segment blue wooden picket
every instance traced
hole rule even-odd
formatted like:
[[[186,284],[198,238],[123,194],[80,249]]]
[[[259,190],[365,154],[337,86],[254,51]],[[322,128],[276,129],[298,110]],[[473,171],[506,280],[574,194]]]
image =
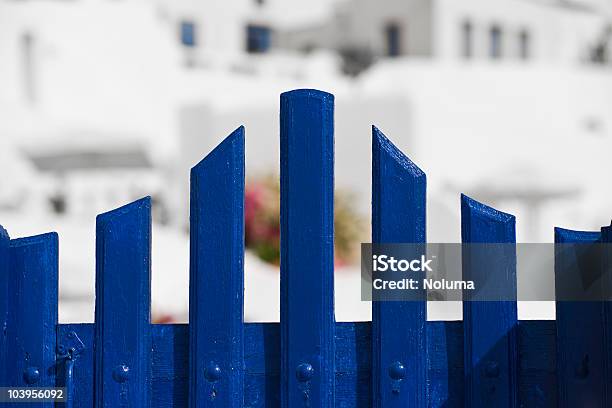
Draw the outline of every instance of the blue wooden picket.
[[[9,248],[8,285],[8,301],[10,305],[6,327],[7,345],[7,374],[5,380],[7,385],[16,386],[53,387],[56,381],[56,327],[58,320],[58,238],[55,232],[43,235],[11,240]],[[39,407],[53,407],[52,401],[33,404]]]
[[[465,379],[465,403],[467,407],[481,408],[502,407],[514,408],[518,406],[518,377],[517,373],[518,351],[518,344],[516,336],[517,324],[517,306],[514,300],[502,301],[471,301],[463,302]],[[464,244],[477,243],[515,243],[515,220],[514,216],[501,212],[462,195],[461,200],[461,228],[462,240]],[[496,286],[503,288],[516,299],[516,253],[501,254],[489,263],[477,255],[488,252],[481,247],[472,248],[468,244],[463,251],[463,279],[481,282],[495,282]],[[499,246],[500,251],[507,251],[510,246]]]
[[[424,301],[410,301],[372,302],[372,406],[379,408],[386,407],[427,406],[427,366],[426,335],[427,305]],[[426,239],[426,175],[388,140],[377,128],[373,126],[372,147],[372,243],[424,243]],[[426,299],[424,292],[421,298]]]
[[[581,301],[577,302],[567,301],[556,301],[558,398],[560,408],[567,408],[579,406],[607,407],[609,404],[606,389],[612,385],[606,383],[606,368],[606,345],[605,328],[610,323],[606,321],[604,302]],[[596,244],[601,241],[602,233],[596,232],[577,231],[555,228],[555,244],[578,244],[577,250],[589,243]],[[575,268],[561,268],[560,256],[566,257],[569,251],[565,248],[557,251],[556,258],[555,279],[559,288],[561,280],[580,283],[580,274],[586,272],[579,267]],[[563,259],[563,265],[571,261],[568,259]],[[563,275],[571,272],[574,276]]]
[[[334,355],[334,283],[333,180],[334,146],[333,119],[334,95],[314,90],[298,90],[281,94],[281,119],[280,136],[281,158],[280,176],[281,182],[281,304],[281,407],[334,407],[335,372]]]
[[[9,251],[10,239],[6,230],[0,225],[0,329],[0,384],[8,384],[8,373],[9,369],[8,360],[8,339],[6,329],[8,325],[9,301],[9,284],[10,280],[9,273]]]
[[[202,407],[363,408],[367,407],[504,408],[609,407],[612,401],[612,302],[557,302],[557,321],[517,321],[515,218],[462,195],[461,204],[464,279],[487,281],[504,290],[507,301],[463,301],[464,321],[427,322],[427,301],[372,302],[372,322],[334,322],[334,201],[334,97],[327,93],[309,89],[282,93],[280,137],[281,155],[281,323],[243,323],[245,135],[241,126],[191,170],[190,247],[190,324],[150,325],[151,233],[151,201],[147,198],[98,216],[96,232],[96,307],[94,324],[57,324],[58,239],[55,233],[12,240],[0,226],[0,386],[65,386],[70,398],[65,407]],[[372,239],[373,243],[426,243],[426,175],[375,127],[372,131]],[[555,229],[555,243],[611,243],[612,226],[595,233]],[[477,244],[490,245],[503,256],[491,264]],[[556,275],[556,284],[578,278],[559,268]],[[607,268],[612,259],[605,251],[601,261]],[[46,401],[37,406],[54,406]]]
[[[604,402],[606,406],[612,405],[612,301],[602,302],[604,319],[603,324],[604,329],[603,338],[603,351],[605,363],[604,364],[605,368],[603,373],[604,391],[605,398]],[[605,299],[609,300],[612,289],[612,257],[612,251],[609,247],[609,244],[612,244],[612,225],[601,227],[601,242],[603,246],[602,257],[602,272],[603,278],[601,283],[603,286],[603,292],[609,296]]]
[[[239,408],[243,407],[243,297],[244,287],[243,268],[244,246],[244,128],[240,127],[191,170],[190,237],[191,246],[190,261],[190,372],[189,407],[216,407]]]
[[[150,296],[151,274],[150,254],[151,248],[151,205],[150,198],[144,198],[113,211],[99,215],[96,221],[96,283],[95,326],[95,380],[94,399],[96,408],[119,407],[147,407],[149,402],[151,338],[150,333]]]

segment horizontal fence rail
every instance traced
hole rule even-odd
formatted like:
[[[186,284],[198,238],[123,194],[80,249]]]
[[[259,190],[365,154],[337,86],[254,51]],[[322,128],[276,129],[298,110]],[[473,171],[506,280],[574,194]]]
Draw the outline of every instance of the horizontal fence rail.
[[[417,407],[539,408],[612,407],[612,308],[608,302],[556,302],[557,321],[518,321],[516,301],[463,302],[464,321],[428,322],[425,296],[413,301],[372,303],[372,322],[335,323],[334,314],[334,217],[334,99],[332,94],[306,88],[281,95],[280,123],[281,239],[281,323],[244,323],[244,229],[245,129],[240,127],[191,170],[190,235],[190,324],[150,324],[151,276],[151,201],[147,197],[97,217],[96,229],[96,307],[94,324],[58,324],[58,236],[53,233],[13,240],[0,226],[0,387],[65,387],[65,407],[280,407],[284,408]],[[375,126],[372,130],[372,242],[426,244],[426,175]],[[463,243],[505,243],[501,262],[486,262],[467,246],[462,249],[463,278],[494,282],[511,296],[517,296],[515,218],[463,195],[460,204]],[[609,243],[612,239],[612,226],[593,233],[555,229],[556,243]],[[561,268],[554,273],[557,283],[580,278]],[[39,407],[55,406],[52,401],[31,404]],[[608,265],[612,260],[604,255],[602,262]]]

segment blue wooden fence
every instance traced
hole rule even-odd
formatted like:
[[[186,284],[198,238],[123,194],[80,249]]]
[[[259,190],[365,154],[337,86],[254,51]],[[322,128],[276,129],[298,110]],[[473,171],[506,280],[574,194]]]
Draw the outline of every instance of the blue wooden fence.
[[[333,272],[333,108],[333,95],[314,90],[297,90],[281,95],[281,323],[243,323],[244,189],[244,128],[239,128],[191,170],[190,324],[150,325],[151,205],[148,197],[97,217],[96,234],[96,311],[94,324],[57,324],[58,240],[56,233],[13,240],[0,228],[0,386],[67,386],[68,407],[341,407],[509,407],[612,407],[612,311],[609,304],[557,302],[557,321],[518,321],[516,302],[464,302],[464,321],[427,322],[426,301],[373,303],[372,322],[336,323],[334,319]],[[372,143],[372,241],[425,243],[426,175],[374,127]],[[462,238],[464,242],[515,243],[515,217],[461,196]],[[612,241],[612,230],[608,227],[599,232],[556,230],[556,242]],[[509,252],[506,265],[491,265],[489,278],[503,281],[508,290],[516,292],[515,257]],[[466,279],[482,272],[471,267],[471,257],[466,255],[463,266]]]

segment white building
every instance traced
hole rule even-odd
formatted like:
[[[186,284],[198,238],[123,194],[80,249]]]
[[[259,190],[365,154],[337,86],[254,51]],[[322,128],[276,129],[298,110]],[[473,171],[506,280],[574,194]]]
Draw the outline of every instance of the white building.
[[[541,96],[541,105],[575,123],[570,128],[582,133],[584,126],[604,133],[608,122],[605,110],[591,102],[597,89],[606,89],[608,79],[605,74],[592,75],[586,63],[597,55],[597,45],[605,44],[608,1],[570,2],[524,0],[407,0],[363,0],[302,2],[295,0],[172,1],[168,0],[116,2],[102,0],[19,2],[0,0],[0,59],[10,63],[0,65],[0,133],[23,146],[44,138],[47,146],[64,144],[67,136],[92,139],[88,146],[101,146],[111,134],[125,140],[125,146],[141,145],[158,175],[154,184],[167,186],[159,194],[167,203],[179,224],[186,222],[188,168],[241,123],[247,125],[247,167],[251,174],[273,171],[278,168],[278,95],[285,90],[301,87],[317,87],[337,94],[337,183],[360,193],[359,207],[367,214],[369,200],[369,136],[369,124],[378,124],[414,158],[433,159],[425,153],[433,127],[447,122],[452,115],[473,105],[475,116],[481,104],[505,104],[493,111],[500,121],[462,135],[463,142],[505,133],[498,123],[511,122],[522,105],[496,99],[503,84],[521,77],[515,88],[524,90],[527,99],[536,100],[531,92],[545,82],[548,87]],[[395,56],[355,81],[340,77],[336,58],[328,53],[294,54],[298,50],[319,48],[364,50],[376,57]],[[583,89],[572,84],[574,99],[583,101],[572,110],[562,109],[557,91],[582,76],[602,85]],[[108,184],[119,183],[117,191],[135,191],[126,181],[134,178],[110,174]],[[542,114],[522,118],[525,127],[546,129]],[[448,83],[448,91],[437,96],[447,104],[429,103],[438,83]],[[430,87],[423,87],[412,79],[432,77]],[[108,192],[93,200],[110,206]],[[491,123],[467,115],[465,122]],[[133,195],[120,194],[115,201],[129,201]],[[542,75],[553,67],[557,75]],[[81,208],[89,204],[76,203],[69,208]],[[471,187],[468,181],[456,187]]]
[[[375,59],[387,57],[429,57],[437,59],[492,59],[542,61],[553,63],[568,63],[606,59],[602,52],[607,50],[610,35],[607,16],[610,2],[605,0],[562,1],[558,0],[461,0],[350,0],[339,4],[331,18],[314,24],[288,28],[279,35],[279,45],[289,48],[307,50],[318,48],[332,48],[344,54],[348,62],[365,67]]]

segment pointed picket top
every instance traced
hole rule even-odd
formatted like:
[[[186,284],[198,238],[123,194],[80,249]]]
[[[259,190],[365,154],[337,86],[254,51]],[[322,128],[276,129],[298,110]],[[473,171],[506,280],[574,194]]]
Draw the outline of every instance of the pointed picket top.
[[[464,243],[473,242],[481,242],[476,236],[485,234],[491,239],[495,239],[496,241],[487,240],[488,243],[503,242],[515,242],[515,229],[516,219],[514,215],[506,213],[484,204],[473,199],[464,194],[461,194],[462,234],[462,240]]]
[[[244,158],[245,129],[241,126],[225,139],[191,170],[190,201],[190,261],[189,302],[189,391],[188,403],[190,407],[213,408],[217,407],[242,408],[244,393],[243,301],[244,287]]]
[[[7,247],[10,241],[10,237],[8,232],[1,224],[0,226],[0,248],[5,247]],[[1,280],[1,275],[0,278]]]
[[[477,281],[480,288],[477,293],[464,292],[463,312],[464,330],[464,377],[466,406],[477,408],[494,406],[516,408],[518,399],[518,379],[517,306],[515,301],[465,301],[498,297],[502,299],[516,299],[516,254],[514,245],[486,246],[492,255],[485,255],[479,246],[465,245],[462,252],[463,279]],[[463,244],[475,243],[488,244],[508,243],[512,244],[516,242],[515,219],[513,215],[502,212],[461,194],[461,234]],[[499,370],[499,375],[491,376],[482,375],[487,369],[487,364]]]
[[[135,216],[142,212],[149,212],[151,208],[151,196],[147,196],[132,202],[120,207],[101,214],[97,215],[96,219],[96,223],[99,228],[104,226],[118,217],[131,215],[132,213]]]
[[[376,160],[380,162],[388,163],[388,160],[391,160],[406,170],[409,175],[415,178],[419,178],[421,177],[426,178],[426,174],[398,148],[384,134],[380,129],[373,125],[372,127],[373,147],[373,152],[377,154]]]
[[[559,227],[554,228],[555,243],[565,243],[588,242],[592,242],[596,241],[601,238],[601,233],[598,231],[584,231],[567,229]]]
[[[464,194],[461,194],[461,199],[462,209],[469,210],[469,214],[473,214],[479,216],[489,219],[491,221],[497,221],[503,223],[510,223],[515,221],[515,216],[511,214],[503,212],[480,202]]]
[[[151,247],[151,197],[145,197],[111,211],[98,215],[96,219],[96,279],[94,349],[94,406],[100,408],[110,406],[145,406],[148,400],[150,391],[150,361],[151,347],[150,324]]]
[[[209,163],[228,156],[230,151],[237,149],[244,151],[245,135],[245,130],[244,126],[240,126],[235,130],[215,147],[215,148],[191,169],[191,173],[192,177],[201,175],[209,165]]]
[[[6,229],[1,225],[0,226],[0,240],[9,239],[9,235]]]
[[[373,241],[381,243],[402,242],[425,242],[426,238],[425,224],[426,210],[426,174],[387,138],[377,127],[372,126],[372,180],[373,204],[372,211]],[[410,211],[406,212],[409,207]]]
[[[11,246],[17,246],[35,244],[41,242],[47,242],[50,240],[58,241],[59,237],[57,232],[47,232],[49,233],[44,233],[36,235],[25,237],[16,238],[11,240]],[[0,239],[3,239],[2,233],[0,231]]]
[[[414,297],[419,301],[376,301],[372,302],[372,378],[371,399],[375,408],[391,408],[411,406],[419,407],[427,405],[427,357],[426,326],[427,314],[426,293],[422,288]],[[372,243],[426,243],[426,174],[402,153],[377,127],[372,126]],[[403,374],[393,374],[391,369],[401,373],[404,369],[410,374],[403,378]]]

